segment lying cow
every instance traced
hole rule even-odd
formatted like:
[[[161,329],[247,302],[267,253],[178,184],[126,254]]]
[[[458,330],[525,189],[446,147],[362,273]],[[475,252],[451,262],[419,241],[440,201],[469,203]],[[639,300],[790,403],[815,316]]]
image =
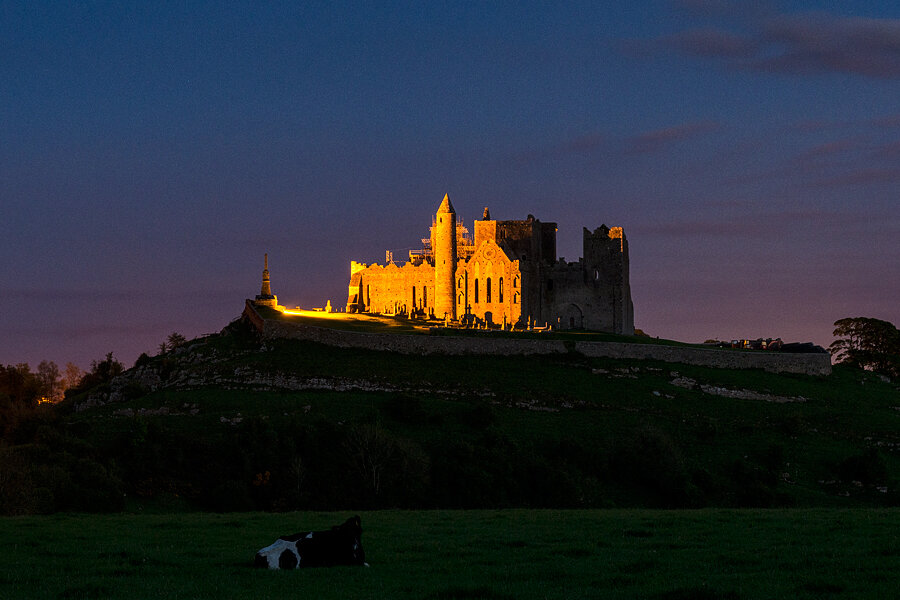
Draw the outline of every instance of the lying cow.
[[[305,532],[281,537],[272,544],[258,551],[255,557],[255,566],[273,569],[291,569],[303,567],[346,565],[366,565],[364,551],[361,544],[361,522],[359,516],[354,516],[341,525],[332,527],[330,530]]]

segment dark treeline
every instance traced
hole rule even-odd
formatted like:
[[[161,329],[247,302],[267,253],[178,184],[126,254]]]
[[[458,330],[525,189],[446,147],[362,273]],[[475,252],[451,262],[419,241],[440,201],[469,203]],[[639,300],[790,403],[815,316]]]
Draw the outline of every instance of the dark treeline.
[[[122,507],[121,485],[117,478],[107,470],[108,462],[84,435],[83,427],[68,427],[62,419],[72,406],[62,400],[97,386],[107,385],[111,378],[122,372],[123,367],[110,353],[101,361],[94,361],[90,372],[84,372],[70,362],[62,374],[54,362],[42,361],[35,372],[26,364],[0,366],[0,514],[44,513],[62,510],[99,511],[117,510]]]
[[[432,422],[418,399],[402,396],[383,402],[378,411],[357,422],[340,424],[321,419],[287,418],[279,422],[255,417],[205,435],[165,427],[160,419],[133,417],[125,428],[113,433],[93,426],[89,420],[69,420],[63,406],[39,407],[20,413],[15,425],[4,429],[0,457],[0,514],[47,513],[57,511],[115,511],[142,506],[218,511],[323,509],[538,507],[677,507],[722,506],[747,507],[791,506],[796,503],[779,478],[784,462],[781,449],[774,446],[758,456],[749,456],[713,471],[687,466],[682,449],[669,435],[651,427],[641,427],[601,448],[581,441],[524,442],[511,439],[496,429],[493,407],[478,403],[454,417],[455,423]],[[835,476],[867,483],[879,481],[887,475],[884,460],[877,452],[868,452],[835,465]],[[412,426],[424,426],[434,434],[418,441],[398,433]]]

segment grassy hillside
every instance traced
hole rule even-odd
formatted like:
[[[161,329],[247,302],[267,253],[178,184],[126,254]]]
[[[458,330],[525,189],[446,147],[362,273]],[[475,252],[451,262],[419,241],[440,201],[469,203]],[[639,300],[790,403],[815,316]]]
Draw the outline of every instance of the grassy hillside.
[[[84,409],[57,419],[51,431],[35,429],[29,443],[4,450],[9,455],[22,454],[33,467],[22,477],[32,491],[31,506],[6,512],[66,509],[142,509],[279,510],[351,508],[892,506],[900,504],[900,396],[896,387],[864,372],[838,368],[826,379],[749,370],[723,370],[655,362],[588,359],[576,354],[551,357],[422,357],[330,347],[302,341],[261,341],[237,327],[154,359],[74,402]],[[64,502],[54,460],[75,460],[84,473],[75,483],[84,493]]]
[[[362,514],[363,544],[370,567],[348,567],[286,571],[255,570],[250,565],[254,553],[280,535],[337,524],[353,513],[214,514],[21,517],[0,520],[0,597],[44,599],[71,598],[273,598],[298,595],[305,598],[526,600],[567,598],[730,599],[893,598],[900,587],[898,531],[899,510],[844,510],[840,509],[741,511],[707,509],[700,511],[382,511]]]
[[[293,324],[329,328],[364,333],[379,333],[474,337],[485,336],[521,339],[553,339],[575,341],[619,342],[645,344],[656,344],[677,346],[708,347],[701,344],[688,344],[672,340],[656,338],[645,335],[634,336],[583,330],[570,330],[530,331],[520,330],[500,332],[495,329],[491,331],[465,328],[445,328],[441,321],[432,320],[410,319],[400,315],[381,315],[365,313],[354,314],[348,313],[329,313],[314,311],[302,311],[302,313],[284,312],[268,307],[258,306],[253,309],[265,320],[274,320]]]

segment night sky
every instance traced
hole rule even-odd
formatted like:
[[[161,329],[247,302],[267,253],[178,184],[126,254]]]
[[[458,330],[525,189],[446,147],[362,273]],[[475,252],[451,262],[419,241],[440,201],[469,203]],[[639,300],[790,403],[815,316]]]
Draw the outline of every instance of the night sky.
[[[241,313],[244,299],[258,293],[264,252],[268,252],[273,291],[286,306],[345,305],[350,261],[383,262],[386,248],[399,257],[420,243],[445,192],[467,226],[489,205],[493,218],[557,221],[559,254],[572,261],[580,257],[582,227],[623,226],[629,241],[635,325],[651,335],[699,343],[707,338],[772,337],[829,345],[835,319],[865,315],[900,323],[900,6],[897,2],[773,2],[688,1],[676,2],[169,3],[0,2],[0,364],[73,361],[84,369],[110,351],[129,367],[142,350],[152,354],[173,330],[190,337],[219,330]]]

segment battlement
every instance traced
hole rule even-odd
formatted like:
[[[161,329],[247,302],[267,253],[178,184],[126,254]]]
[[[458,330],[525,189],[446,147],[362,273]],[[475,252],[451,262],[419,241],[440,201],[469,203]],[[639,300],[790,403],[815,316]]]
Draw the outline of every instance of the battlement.
[[[350,268],[351,276],[356,273],[365,270],[369,265],[365,263],[361,263],[356,261],[351,260],[351,264]]]

